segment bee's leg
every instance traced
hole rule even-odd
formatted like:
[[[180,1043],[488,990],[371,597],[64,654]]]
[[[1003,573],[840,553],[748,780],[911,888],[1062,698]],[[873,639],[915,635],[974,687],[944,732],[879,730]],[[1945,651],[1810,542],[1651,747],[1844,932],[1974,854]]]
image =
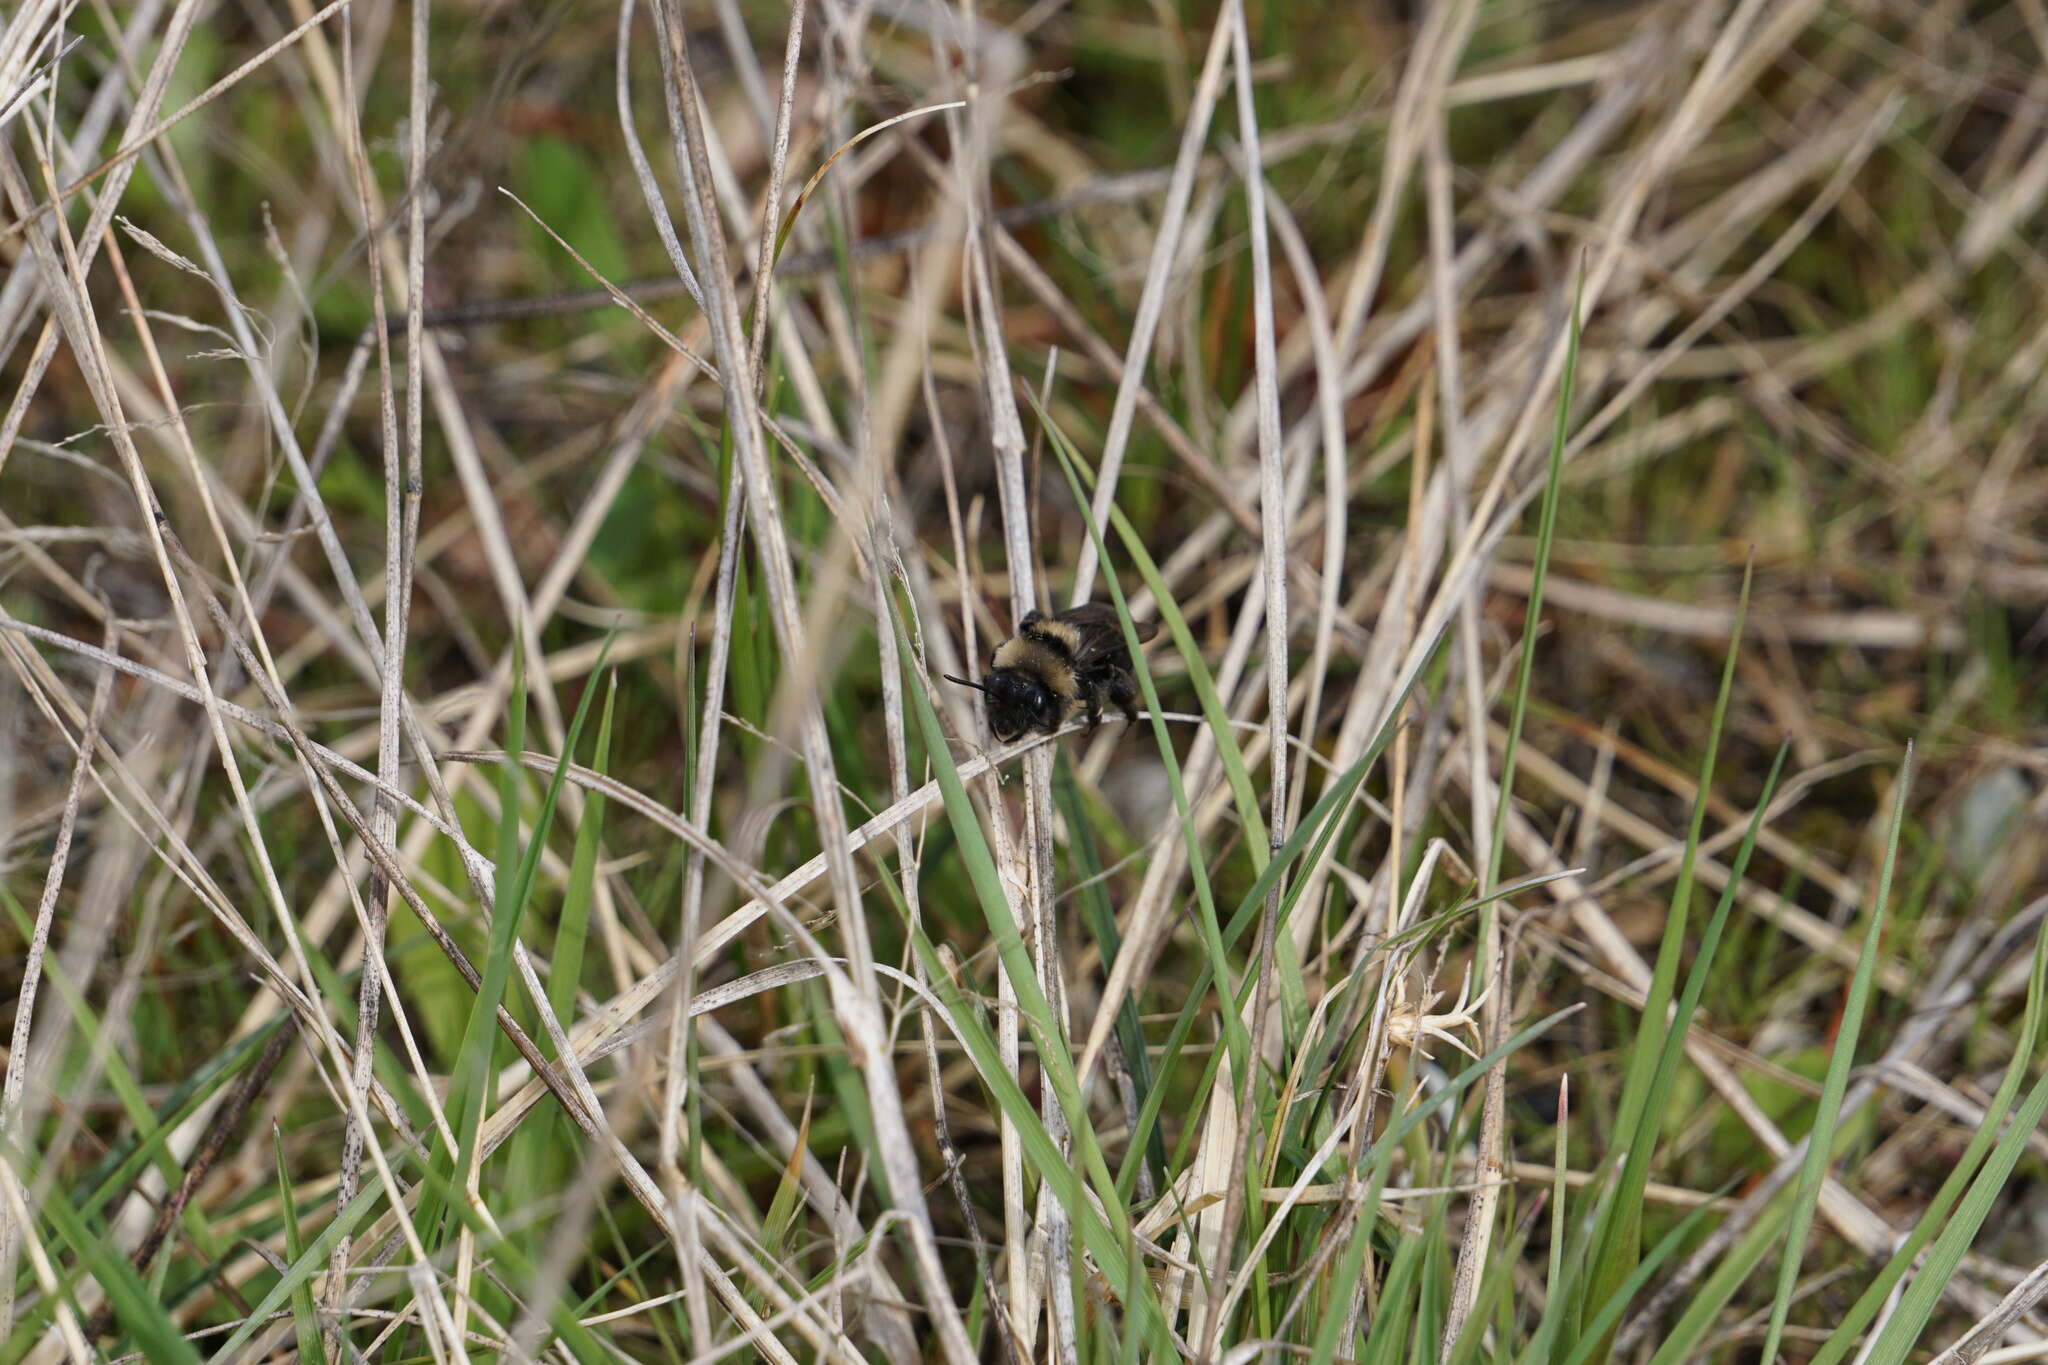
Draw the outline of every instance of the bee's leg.
[[[1091,686],[1085,690],[1086,721],[1091,731],[1099,725],[1101,717],[1101,689]]]
[[[1128,724],[1136,725],[1138,718],[1135,703],[1137,696],[1135,680],[1127,670],[1117,669],[1111,673],[1108,683],[1110,698],[1119,708]]]

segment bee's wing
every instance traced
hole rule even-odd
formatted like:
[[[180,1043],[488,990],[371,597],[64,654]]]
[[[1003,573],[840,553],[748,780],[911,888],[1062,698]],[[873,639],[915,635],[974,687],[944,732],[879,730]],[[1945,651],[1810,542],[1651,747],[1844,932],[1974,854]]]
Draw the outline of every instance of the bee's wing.
[[[1106,658],[1120,656],[1128,661],[1127,645],[1115,607],[1109,603],[1089,602],[1060,613],[1055,619],[1074,628],[1079,637],[1073,661],[1076,668],[1084,668]],[[1133,622],[1134,630],[1141,643],[1152,638],[1158,627],[1154,621]]]

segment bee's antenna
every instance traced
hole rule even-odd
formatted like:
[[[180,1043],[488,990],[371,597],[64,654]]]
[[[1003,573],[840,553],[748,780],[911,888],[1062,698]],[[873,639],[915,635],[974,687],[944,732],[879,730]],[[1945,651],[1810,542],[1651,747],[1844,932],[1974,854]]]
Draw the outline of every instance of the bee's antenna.
[[[941,675],[948,681],[977,690],[988,691],[984,684],[949,675]]]

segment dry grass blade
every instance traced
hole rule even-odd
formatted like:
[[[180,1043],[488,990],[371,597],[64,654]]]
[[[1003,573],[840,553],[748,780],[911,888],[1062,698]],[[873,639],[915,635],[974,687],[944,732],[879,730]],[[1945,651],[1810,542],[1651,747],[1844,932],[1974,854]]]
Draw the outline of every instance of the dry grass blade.
[[[4,1082],[0,1082],[0,1142],[13,1149],[25,1149],[24,1135],[33,1125],[23,1110],[24,1093],[35,1056],[30,1049],[32,1042],[40,1043],[40,1054],[45,1060],[56,1053],[48,1041],[32,1037],[35,1006],[59,890],[66,874],[77,817],[111,692],[112,670],[100,669],[85,726],[78,745],[31,933],[15,1003]],[[16,1242],[23,1226],[12,1214],[0,1227],[0,1337],[10,1335],[14,1325]]]
[[[1123,361],[1124,367],[1101,453],[1091,515],[1096,525],[1106,525],[1123,463],[1139,393],[1145,386],[1149,355],[1176,264],[1184,248],[1181,238],[1202,146],[1219,96],[1230,37],[1229,14],[1237,0],[1227,0],[1215,25],[1186,120],[1146,272],[1144,291],[1140,298]],[[1091,542],[1082,543],[1070,602],[1077,605],[1091,599],[1098,567]]]

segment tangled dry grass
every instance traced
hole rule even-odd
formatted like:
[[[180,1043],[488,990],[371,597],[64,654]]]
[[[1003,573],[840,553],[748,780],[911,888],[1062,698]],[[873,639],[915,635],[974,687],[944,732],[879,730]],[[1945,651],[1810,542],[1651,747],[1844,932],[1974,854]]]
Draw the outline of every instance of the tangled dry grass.
[[[13,1002],[0,1107],[0,1359],[1149,1360],[2032,1360],[2048,1352],[2042,1060],[2048,467],[2042,463],[2048,14],[2039,0],[1174,5],[340,0],[279,6],[19,0],[0,27],[0,982]],[[1095,599],[1163,628],[1140,660],[1144,717],[997,746],[964,688],[1023,612]]]

